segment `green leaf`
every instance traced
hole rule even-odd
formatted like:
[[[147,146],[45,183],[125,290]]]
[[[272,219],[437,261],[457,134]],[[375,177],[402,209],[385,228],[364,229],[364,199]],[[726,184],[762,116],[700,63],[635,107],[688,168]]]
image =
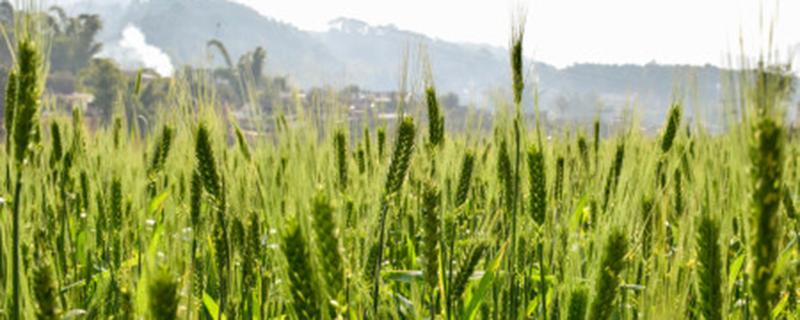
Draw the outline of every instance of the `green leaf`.
[[[792,258],[795,251],[791,249],[796,245],[796,238],[793,237],[792,239],[782,251],[777,261],[774,274],[777,275],[783,275],[787,268],[792,265]]]
[[[505,242],[495,258],[485,272],[479,283],[477,288],[474,293],[470,298],[468,303],[466,303],[467,307],[466,312],[463,313],[462,319],[466,320],[470,320],[474,319],[481,304],[488,293],[492,283],[493,283],[495,274],[499,268],[504,257],[508,242]]]
[[[208,293],[204,292],[203,293],[203,297],[202,301],[204,306],[210,315],[213,320],[220,320],[218,317],[219,313],[219,309],[218,305],[214,299]],[[226,318],[224,314],[223,314],[221,320],[225,320]]]
[[[141,89],[142,75],[142,69],[139,69],[137,73],[134,91],[134,95],[137,96],[139,95]]]
[[[167,190],[158,195],[150,201],[149,205],[148,206],[148,215],[152,216],[152,215],[162,207],[164,201],[168,198],[170,194],[170,190]]]
[[[572,214],[570,221],[570,226],[572,230],[579,230],[584,221],[586,221],[586,204],[588,200],[588,194],[584,194],[579,201],[575,207]]]
[[[790,294],[786,292],[783,296],[779,302],[773,309],[771,314],[771,318],[774,319],[779,319],[781,314],[783,313],[785,308],[786,308]]]
[[[730,266],[730,271],[728,277],[728,291],[731,292],[735,283],[736,279],[740,272],[744,262],[745,256],[743,255],[739,255]]]

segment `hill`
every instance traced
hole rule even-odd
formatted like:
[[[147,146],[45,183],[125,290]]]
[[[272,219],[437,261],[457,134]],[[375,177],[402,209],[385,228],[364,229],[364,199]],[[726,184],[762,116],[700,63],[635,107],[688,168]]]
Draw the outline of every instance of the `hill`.
[[[466,102],[484,106],[490,104],[492,94],[505,92],[509,86],[508,59],[506,49],[486,45],[451,42],[404,30],[392,25],[373,26],[358,20],[342,18],[331,21],[329,31],[311,32],[260,14],[247,6],[223,0],[119,0],[100,4],[87,0],[69,5],[71,11],[93,11],[101,14],[105,19],[104,44],[113,46],[126,26],[135,26],[141,30],[149,44],[163,50],[177,67],[185,64],[221,66],[224,59],[205,45],[210,38],[222,40],[233,59],[259,45],[268,51],[266,71],[274,75],[287,75],[295,85],[305,88],[328,85],[340,87],[352,84],[371,90],[394,90],[398,87],[405,51],[414,60],[420,46],[425,47],[430,60],[435,81],[440,90],[457,93]],[[569,120],[597,117],[617,118],[626,106],[639,106],[646,126],[660,123],[673,97],[685,97],[686,102],[703,106],[708,119],[719,115],[723,86],[720,81],[723,71],[714,66],[638,65],[613,65],[581,64],[559,69],[545,63],[528,61],[535,77],[529,77],[539,90],[541,106],[551,117]],[[697,108],[687,108],[689,114]]]

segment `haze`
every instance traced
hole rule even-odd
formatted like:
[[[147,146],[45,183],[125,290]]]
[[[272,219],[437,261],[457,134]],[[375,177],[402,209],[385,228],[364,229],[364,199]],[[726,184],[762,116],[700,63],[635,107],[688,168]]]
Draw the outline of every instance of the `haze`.
[[[774,1],[732,0],[683,0],[661,1],[621,0],[596,1],[588,0],[533,0],[525,3],[529,12],[526,41],[527,53],[536,59],[562,67],[578,62],[644,64],[654,60],[661,63],[702,65],[708,63],[720,66],[729,66],[727,55],[740,52],[739,38],[741,30],[748,52],[756,53],[766,39],[766,28],[759,28],[759,11],[763,8],[765,23],[776,22],[774,48],[785,52],[800,43],[800,1],[782,1],[776,6]],[[274,17],[307,30],[326,30],[328,21],[341,16],[350,17],[366,21],[374,25],[394,24],[401,28],[419,32],[446,40],[501,45],[507,45],[510,25],[511,9],[516,6],[508,1],[444,0],[437,1],[421,0],[386,1],[352,0],[328,1],[302,0],[235,0],[257,9],[263,14]]]

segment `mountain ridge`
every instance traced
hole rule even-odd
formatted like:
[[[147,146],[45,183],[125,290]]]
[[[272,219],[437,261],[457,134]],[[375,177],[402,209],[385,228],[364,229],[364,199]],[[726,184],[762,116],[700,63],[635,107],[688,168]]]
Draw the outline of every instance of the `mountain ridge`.
[[[234,59],[258,46],[263,46],[267,52],[267,72],[272,75],[289,76],[290,81],[303,88],[326,86],[342,87],[353,84],[368,90],[389,91],[398,89],[405,59],[414,67],[420,62],[420,47],[424,47],[430,62],[434,82],[440,91],[457,93],[465,103],[483,106],[492,104],[492,95],[507,94],[510,80],[507,52],[505,48],[483,44],[453,42],[402,29],[392,24],[375,26],[359,20],[344,17],[331,20],[327,31],[305,31],[291,24],[266,16],[243,4],[224,0],[130,0],[122,11],[118,1],[113,9],[94,8],[108,21],[101,40],[105,43],[112,43],[125,25],[134,25],[142,30],[149,43],[169,54],[174,65],[223,66],[222,59],[211,54],[205,43],[213,38],[223,42]],[[714,66],[635,64],[612,65],[585,63],[560,68],[541,62],[528,60],[530,86],[538,89],[541,108],[552,116],[570,119],[600,116],[619,117],[625,108],[634,105],[646,106],[642,112],[645,123],[655,125],[660,123],[673,99],[691,95],[687,102],[702,106],[705,112],[716,116],[720,114],[723,90],[721,80],[724,70]],[[410,68],[412,79],[425,78],[425,73],[418,68]],[[69,8],[75,12],[93,8],[79,3]]]

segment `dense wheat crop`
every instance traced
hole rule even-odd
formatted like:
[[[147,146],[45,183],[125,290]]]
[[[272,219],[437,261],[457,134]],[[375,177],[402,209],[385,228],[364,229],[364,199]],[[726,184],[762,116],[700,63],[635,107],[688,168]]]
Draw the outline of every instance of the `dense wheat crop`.
[[[120,117],[110,129],[89,129],[78,109],[70,117],[40,117],[43,46],[34,38],[18,40],[15,66],[6,89],[4,168],[0,228],[0,317],[14,319],[590,319],[800,319],[800,218],[793,208],[800,189],[800,146],[785,127],[783,113],[790,85],[778,70],[765,66],[741,73],[740,113],[723,134],[708,134],[700,125],[684,122],[682,105],[676,102],[658,135],[639,134],[634,121],[616,129],[595,123],[591,143],[579,127],[548,136],[540,123],[527,123],[523,114],[522,30],[514,30],[511,55],[513,107],[496,110],[492,131],[447,131],[445,113],[439,106],[434,85],[429,83],[418,105],[410,104],[398,121],[364,127],[347,122],[342,108],[332,101],[325,112],[300,104],[276,111],[268,129],[248,137],[205,89],[201,79],[172,94],[174,105],[139,135]]]

